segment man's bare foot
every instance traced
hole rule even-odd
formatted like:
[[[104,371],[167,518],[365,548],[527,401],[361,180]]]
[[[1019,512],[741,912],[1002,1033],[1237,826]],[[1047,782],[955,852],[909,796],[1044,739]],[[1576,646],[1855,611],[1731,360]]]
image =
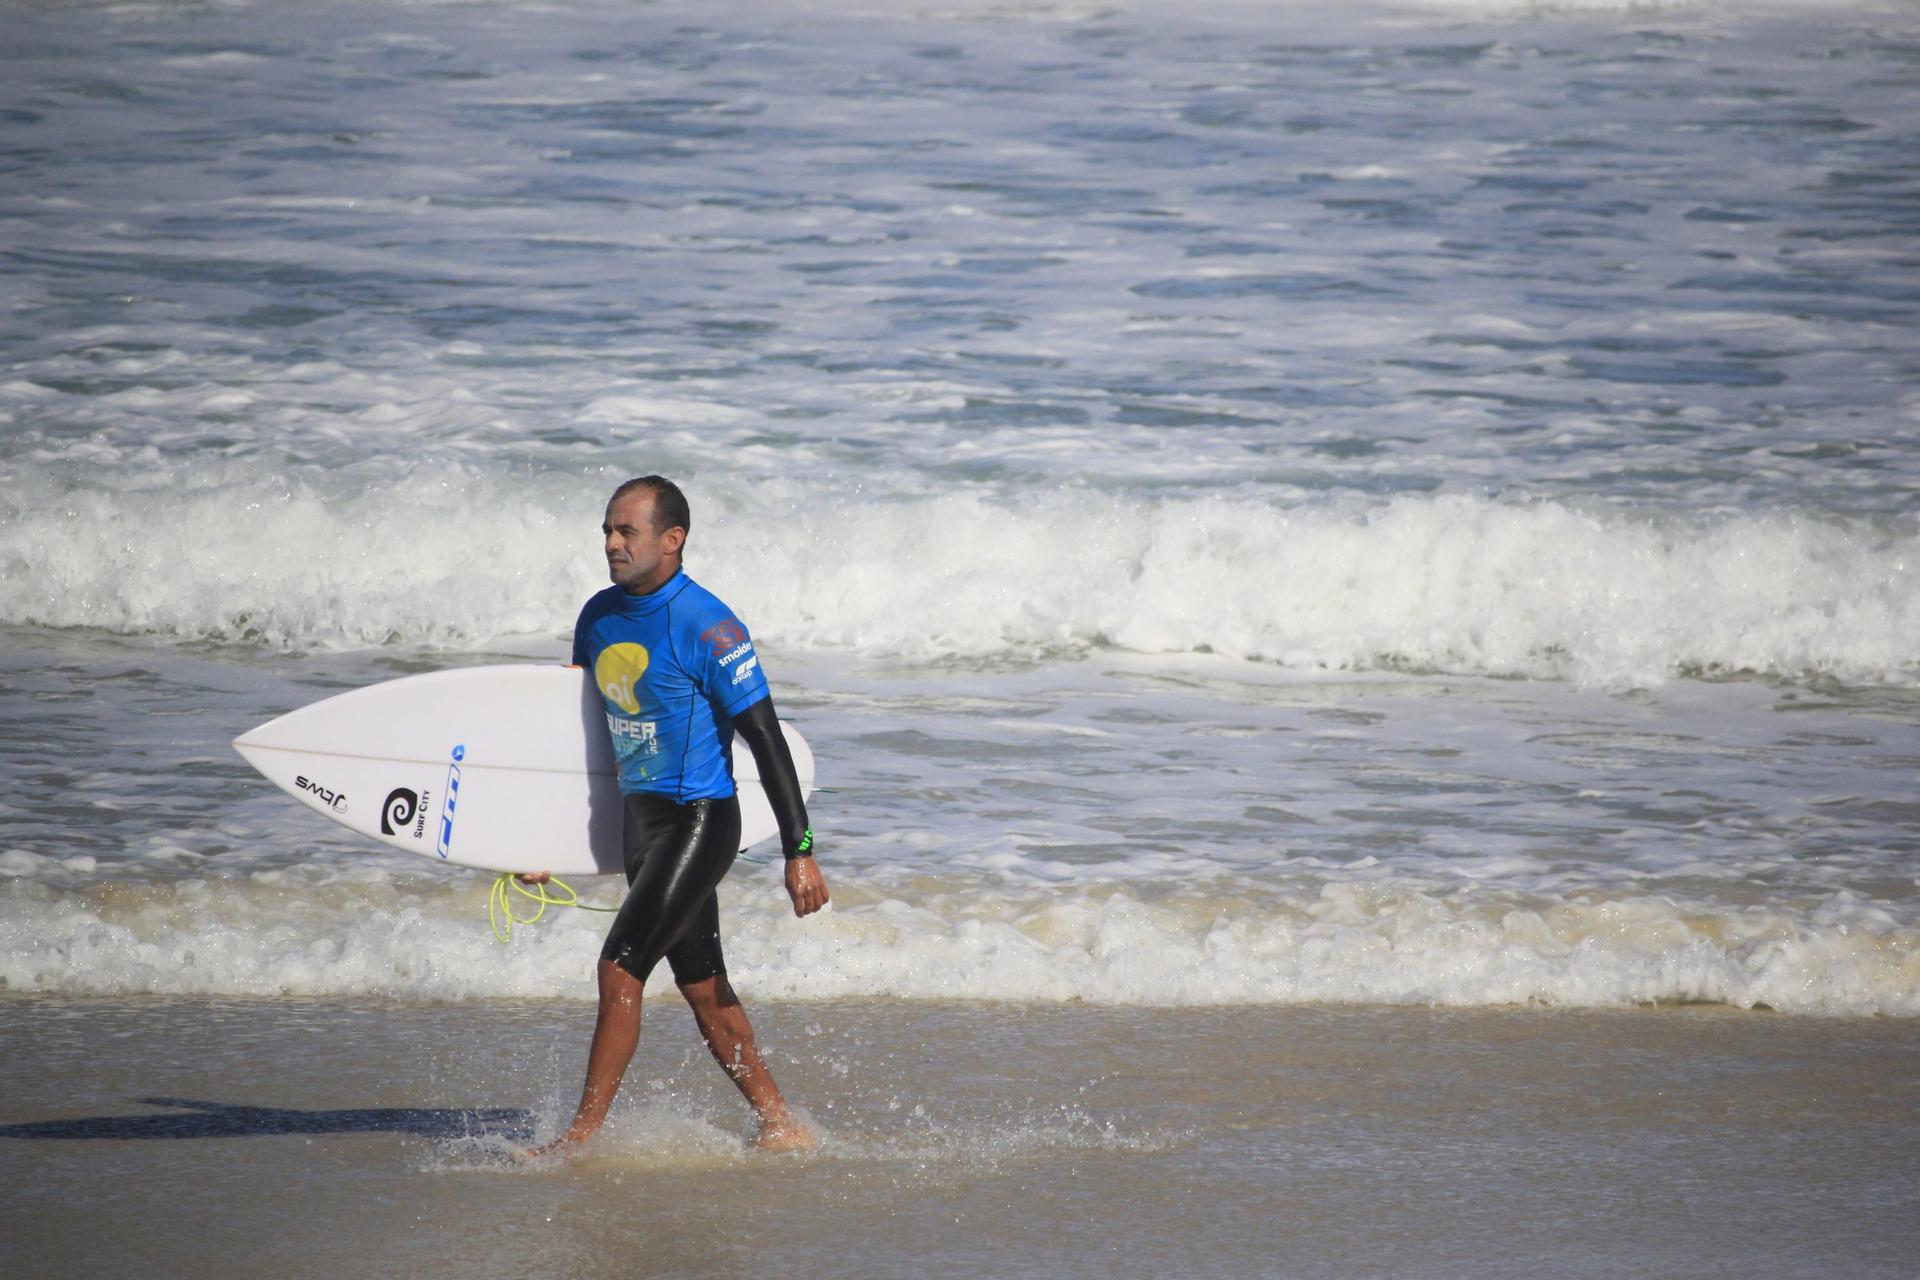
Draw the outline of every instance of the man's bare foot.
[[[568,1132],[540,1146],[516,1150],[512,1155],[517,1162],[528,1163],[556,1156],[565,1158],[577,1154],[585,1139]]]
[[[756,1149],[769,1152],[790,1152],[810,1150],[817,1145],[819,1135],[810,1127],[788,1113],[764,1119],[755,1143]]]

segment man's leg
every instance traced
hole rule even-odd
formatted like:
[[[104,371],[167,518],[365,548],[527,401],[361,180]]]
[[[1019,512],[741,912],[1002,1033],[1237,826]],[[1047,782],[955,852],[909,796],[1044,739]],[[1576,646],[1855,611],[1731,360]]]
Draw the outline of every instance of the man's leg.
[[[583,1091],[572,1124],[559,1138],[529,1152],[540,1156],[585,1140],[601,1126],[637,1047],[641,1030],[643,981],[607,958],[597,963],[599,1003]]]
[[[761,1127],[757,1145],[766,1150],[806,1149],[814,1145],[814,1135],[794,1118],[755,1045],[751,1025],[725,973],[680,985],[681,991],[692,1010],[701,1035],[721,1068],[729,1075],[759,1117]]]
[[[573,1146],[596,1132],[604,1120],[639,1042],[643,988],[648,974],[698,917],[710,918],[717,945],[714,890],[735,857],[739,830],[738,805],[733,798],[680,805],[664,797],[629,795],[624,798],[623,852],[630,889],[610,928],[598,965],[599,1004],[585,1082],[574,1120],[563,1136],[529,1153],[537,1156]]]

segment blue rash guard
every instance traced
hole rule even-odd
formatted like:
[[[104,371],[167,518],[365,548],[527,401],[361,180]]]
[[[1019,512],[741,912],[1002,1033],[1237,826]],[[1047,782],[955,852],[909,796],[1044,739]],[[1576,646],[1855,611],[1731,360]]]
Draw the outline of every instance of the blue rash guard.
[[[574,629],[573,663],[589,670],[602,696],[617,761],[620,790],[625,794],[666,796],[681,803],[736,795],[731,763],[732,718],[768,696],[768,686],[747,630],[724,604],[681,571],[647,595],[632,595],[616,585],[596,594],[585,604]]]

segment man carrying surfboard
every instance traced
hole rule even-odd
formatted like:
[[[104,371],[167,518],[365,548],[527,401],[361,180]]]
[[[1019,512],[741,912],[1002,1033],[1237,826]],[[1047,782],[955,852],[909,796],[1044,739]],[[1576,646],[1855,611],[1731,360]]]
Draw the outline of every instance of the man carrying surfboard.
[[[664,957],[708,1047],[759,1116],[759,1147],[778,1150],[808,1147],[814,1136],[792,1114],[755,1046],[751,1026],[727,979],[719,936],[716,890],[738,851],[740,814],[731,771],[730,742],[736,732],[748,744],[779,826],[787,888],[797,915],[813,914],[828,902],[828,890],[816,865],[801,785],[750,636],[729,608],[686,575],[680,564],[691,521],[685,498],[671,481],[652,475],[626,481],[611,496],[602,529],[611,586],[588,600],[576,624],[572,662],[590,671],[605,705],[623,800],[623,853],[629,888],[598,961],[599,1004],[581,1099],[569,1128],[530,1155],[571,1149],[601,1126],[639,1041],[643,984]],[[531,884],[549,878],[542,872],[520,877]]]

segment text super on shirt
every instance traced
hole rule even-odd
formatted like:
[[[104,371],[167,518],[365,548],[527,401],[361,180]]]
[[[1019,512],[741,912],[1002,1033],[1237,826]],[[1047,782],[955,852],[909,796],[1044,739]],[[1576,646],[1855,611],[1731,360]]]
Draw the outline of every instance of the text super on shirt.
[[[651,594],[635,596],[616,585],[598,593],[584,606],[575,627],[573,662],[588,671],[602,696],[622,793],[662,794],[682,802],[735,795],[731,765],[732,717],[768,695],[768,686],[748,633],[728,607],[681,571]]]

